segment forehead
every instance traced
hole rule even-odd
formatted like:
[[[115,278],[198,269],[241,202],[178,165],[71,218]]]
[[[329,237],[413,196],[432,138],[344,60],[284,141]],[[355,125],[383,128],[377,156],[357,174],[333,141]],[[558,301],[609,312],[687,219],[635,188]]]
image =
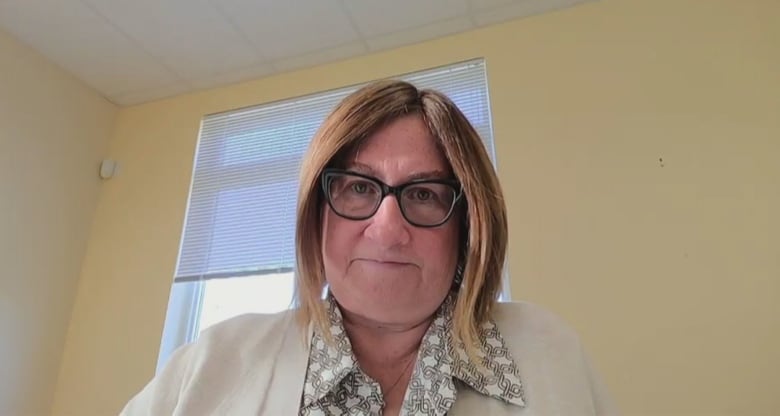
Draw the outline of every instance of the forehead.
[[[430,173],[433,177],[444,176],[449,176],[449,165],[439,145],[420,115],[408,115],[395,120],[384,126],[366,138],[346,160],[346,168],[359,170],[386,179],[406,179],[419,176],[423,173]]]

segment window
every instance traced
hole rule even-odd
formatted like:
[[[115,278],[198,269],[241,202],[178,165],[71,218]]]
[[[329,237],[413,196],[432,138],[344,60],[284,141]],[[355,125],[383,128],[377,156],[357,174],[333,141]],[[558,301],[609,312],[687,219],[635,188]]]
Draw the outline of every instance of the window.
[[[215,323],[240,314],[252,312],[271,313],[286,309],[291,305],[293,289],[294,229],[299,165],[311,138],[332,108],[360,85],[283,101],[206,116],[202,121],[185,224],[177,267],[170,299],[157,369],[163,366],[171,352],[184,343],[194,340],[202,330]],[[421,88],[434,88],[449,96],[466,115],[482,137],[490,155],[495,161],[484,60],[476,60],[400,76]]]

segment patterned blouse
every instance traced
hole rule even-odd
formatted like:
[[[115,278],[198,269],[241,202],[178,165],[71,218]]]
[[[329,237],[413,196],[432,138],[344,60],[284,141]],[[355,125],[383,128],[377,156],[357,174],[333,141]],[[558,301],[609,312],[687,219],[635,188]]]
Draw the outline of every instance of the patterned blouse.
[[[498,329],[493,321],[489,321],[480,328],[481,345],[478,352],[484,365],[480,367],[474,364],[465,351],[462,343],[455,346],[451,336],[453,328],[453,297],[449,296],[442,305],[422,340],[413,372],[401,408],[400,415],[444,415],[451,409],[460,389],[472,389],[482,394],[520,407],[524,407],[523,389],[517,366],[510,354]],[[341,314],[333,297],[328,297],[328,313],[334,345],[326,343],[324,337],[316,331],[312,338],[308,366],[300,410],[301,416],[328,415],[381,415],[384,403],[380,385],[363,372],[354,356],[350,342],[344,328]]]

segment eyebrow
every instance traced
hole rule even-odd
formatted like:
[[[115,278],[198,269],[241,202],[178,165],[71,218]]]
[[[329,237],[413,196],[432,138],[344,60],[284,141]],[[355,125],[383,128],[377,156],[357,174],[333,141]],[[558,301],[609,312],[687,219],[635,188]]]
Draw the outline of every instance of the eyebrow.
[[[436,169],[434,170],[414,172],[406,177],[405,181],[423,180],[432,179],[450,179],[451,175],[445,171]],[[359,162],[354,162],[349,164],[346,168],[357,172],[371,176],[378,177],[378,172],[370,166]]]

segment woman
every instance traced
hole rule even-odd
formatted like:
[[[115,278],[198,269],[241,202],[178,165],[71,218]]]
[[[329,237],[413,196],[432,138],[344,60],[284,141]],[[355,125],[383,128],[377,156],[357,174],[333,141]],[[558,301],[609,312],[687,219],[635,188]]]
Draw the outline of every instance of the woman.
[[[302,169],[297,222],[297,307],[292,311],[270,316],[250,315],[235,318],[205,331],[197,342],[179,349],[168,365],[122,412],[127,415],[335,415],[344,414],[371,415],[598,415],[615,413],[601,384],[595,379],[575,333],[551,314],[528,303],[496,304],[507,243],[506,211],[499,183],[479,136],[456,106],[444,95],[396,80],[373,83],[346,98],[329,116],[312,141]]]

